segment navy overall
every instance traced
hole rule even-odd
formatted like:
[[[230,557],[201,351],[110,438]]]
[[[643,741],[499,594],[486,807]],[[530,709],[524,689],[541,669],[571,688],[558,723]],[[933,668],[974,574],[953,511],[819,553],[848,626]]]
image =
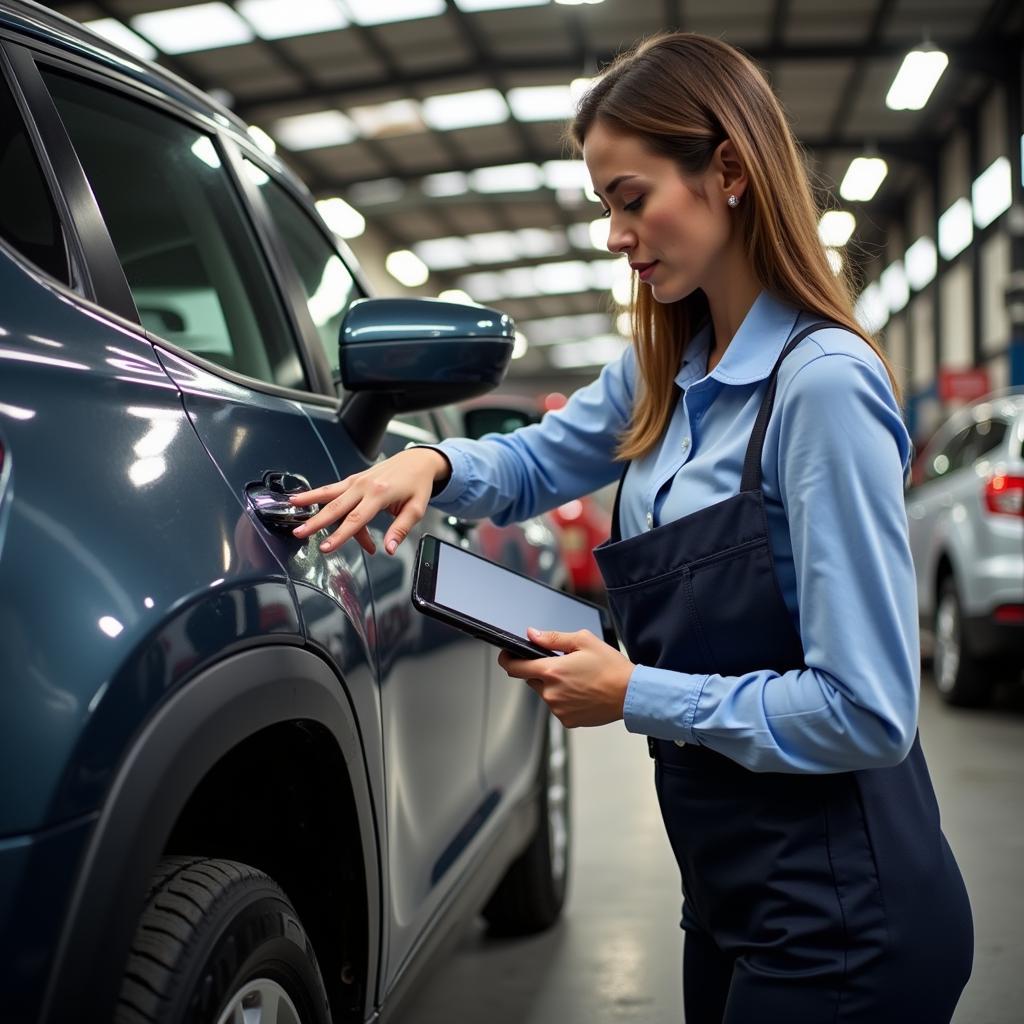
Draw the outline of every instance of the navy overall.
[[[949,1021],[970,972],[973,949],[972,918],[963,881],[940,827],[937,805],[919,740],[898,766],[831,774],[755,773],[704,746],[648,738],[661,812],[682,877],[685,944],[683,979],[686,1024],[937,1024]],[[739,494],[637,536],[620,540],[617,494],[611,539],[594,551],[606,583],[612,615],[632,662],[679,671],[731,675],[767,668],[782,672],[805,667],[802,644],[775,577],[761,482],[761,455],[781,362],[809,332],[832,324],[816,324],[793,337],[775,364],[748,446]]]

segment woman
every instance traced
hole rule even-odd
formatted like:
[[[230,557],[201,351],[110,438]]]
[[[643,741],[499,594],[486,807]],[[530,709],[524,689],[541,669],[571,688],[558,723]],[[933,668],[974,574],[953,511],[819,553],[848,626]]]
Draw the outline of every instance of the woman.
[[[527,680],[568,727],[618,721],[649,737],[658,797],[684,886],[684,998],[687,1023],[948,1022],[971,969],[972,922],[963,882],[945,839],[916,730],[919,660],[914,582],[902,495],[911,449],[885,357],[853,319],[848,289],[831,271],[816,233],[816,213],[805,171],[783,112],[761,74],[738,52],[716,39],[670,33],[647,41],[616,61],[583,99],[571,129],[610,222],[608,248],[627,257],[635,271],[634,346],[558,411],[513,434],[410,450],[336,484],[299,496],[298,503],[329,502],[298,534],[302,537],[342,519],[325,549],[354,536],[372,552],[366,523],[384,507],[396,514],[385,541],[391,553],[431,501],[445,511],[504,523],[527,517],[621,477],[612,539],[596,551],[627,657],[590,634],[533,633],[534,641],[565,656],[529,661],[499,656],[508,674]]]

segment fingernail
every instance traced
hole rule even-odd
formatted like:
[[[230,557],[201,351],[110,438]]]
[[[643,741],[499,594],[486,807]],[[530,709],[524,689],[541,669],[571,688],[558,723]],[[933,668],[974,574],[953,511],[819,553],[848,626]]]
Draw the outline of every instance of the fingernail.
[[[328,542],[324,542],[319,545],[321,552],[327,552],[331,550],[331,544]]]
[[[535,636],[539,635],[541,631],[540,631],[534,627],[527,627],[528,635]]]
[[[389,554],[393,554],[397,546],[396,540],[391,539],[386,542],[386,548]]]

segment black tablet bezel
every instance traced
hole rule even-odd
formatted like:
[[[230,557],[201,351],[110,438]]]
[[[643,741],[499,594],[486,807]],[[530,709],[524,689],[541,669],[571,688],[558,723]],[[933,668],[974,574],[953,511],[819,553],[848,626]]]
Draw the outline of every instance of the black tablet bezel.
[[[522,658],[532,658],[558,656],[557,652],[534,646],[526,639],[509,633],[488,623],[469,617],[435,602],[437,559],[440,545],[444,544],[459,549],[455,545],[429,534],[423,534],[418,546],[412,591],[412,601],[417,610]],[[558,590],[540,581],[495,562],[491,562],[499,569],[515,574],[597,610],[599,622],[606,628],[604,610],[598,605]],[[492,561],[475,552],[466,552],[485,561]]]

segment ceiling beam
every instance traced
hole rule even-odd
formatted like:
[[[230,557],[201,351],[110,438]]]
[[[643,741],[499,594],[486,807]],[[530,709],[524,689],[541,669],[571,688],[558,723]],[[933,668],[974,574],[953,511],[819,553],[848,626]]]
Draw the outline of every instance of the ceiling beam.
[[[491,67],[482,69],[476,59],[424,70],[414,76],[402,73],[392,78],[388,72],[329,87],[322,86],[290,96],[279,91],[252,94],[237,98],[234,109],[242,116],[255,115],[263,108],[312,101],[338,102],[360,94],[397,86],[407,91],[461,77],[476,77],[491,72],[503,75],[549,73],[553,79],[568,80],[579,73],[577,46],[564,58],[543,57],[514,59],[495,57]],[[921,41],[917,37],[898,43],[881,41],[873,48],[860,44],[786,45],[748,48],[743,51],[760,64],[783,61],[800,63],[895,58],[903,55]],[[932,40],[950,55],[950,60],[973,70],[1005,65],[1019,50],[1019,41],[1003,37],[993,37],[968,44],[945,43],[937,36]],[[599,69],[609,63],[617,54],[606,50],[590,57]]]

